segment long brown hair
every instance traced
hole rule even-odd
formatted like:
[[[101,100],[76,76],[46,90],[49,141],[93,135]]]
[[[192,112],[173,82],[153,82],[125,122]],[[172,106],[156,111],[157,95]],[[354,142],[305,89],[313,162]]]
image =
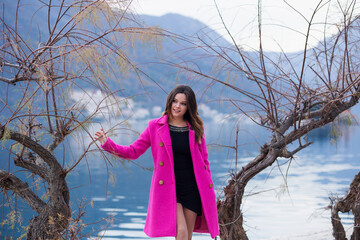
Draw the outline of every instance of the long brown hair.
[[[176,87],[169,93],[169,94],[167,98],[165,110],[163,114],[163,115],[168,114],[169,118],[171,115],[171,110],[172,102],[174,101],[176,94],[181,93],[185,94],[186,95],[187,103],[187,110],[185,114],[184,115],[184,119],[189,122],[189,123],[191,127],[195,132],[195,138],[196,142],[201,143],[201,139],[203,138],[204,134],[203,122],[199,115],[197,111],[197,105],[195,93],[193,91],[189,86],[185,85],[180,85]]]

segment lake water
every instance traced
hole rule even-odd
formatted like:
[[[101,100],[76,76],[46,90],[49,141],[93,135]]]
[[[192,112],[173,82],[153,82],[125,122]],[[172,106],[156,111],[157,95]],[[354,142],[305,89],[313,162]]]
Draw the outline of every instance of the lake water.
[[[329,205],[329,196],[338,195],[342,197],[354,176],[360,170],[359,153],[360,134],[357,127],[351,127],[346,134],[339,139],[336,144],[331,143],[328,136],[323,137],[323,132],[319,132],[313,135],[314,144],[297,154],[295,159],[290,162],[284,159],[280,159],[273,165],[257,176],[248,184],[242,207],[244,215],[244,226],[247,231],[249,239],[255,240],[266,239],[296,239],[296,236],[312,234],[308,239],[322,239],[315,234],[331,237],[330,211],[325,208]],[[76,212],[77,206],[81,200],[87,201],[86,214],[84,218],[85,223],[91,223],[106,218],[103,222],[87,226],[86,231],[100,231],[99,235],[93,234],[92,237],[102,236],[102,239],[149,239],[143,232],[146,215],[151,176],[152,161],[150,150],[136,161],[127,161],[121,162],[111,158],[112,166],[105,162],[98,151],[92,154],[75,169],[67,178],[71,190],[72,210]],[[215,144],[234,145],[233,127],[230,123],[221,124],[213,122],[205,122],[210,165],[217,192],[220,196],[222,187],[226,184],[229,174],[235,167],[234,151],[216,146]],[[241,126],[239,155],[237,169],[244,165],[257,155],[259,146],[267,140],[267,134],[250,124]],[[122,134],[112,137],[115,141],[124,144],[129,144],[136,136],[128,131],[119,130]],[[352,216],[342,215],[342,219],[346,224],[346,228],[351,229]],[[75,159],[81,152],[81,146],[68,153],[69,157]],[[146,121],[132,123],[132,126],[140,131],[145,127]],[[209,235],[195,234],[194,240],[210,239]],[[34,213],[28,209],[24,213],[24,218],[31,217]],[[3,228],[4,234],[12,231]],[[288,175],[285,182],[284,174]]]

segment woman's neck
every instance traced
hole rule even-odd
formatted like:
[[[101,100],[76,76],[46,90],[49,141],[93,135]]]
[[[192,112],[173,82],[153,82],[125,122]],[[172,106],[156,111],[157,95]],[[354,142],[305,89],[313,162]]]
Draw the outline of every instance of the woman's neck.
[[[188,125],[187,124],[184,118],[176,118],[170,117],[168,120],[168,124],[179,127],[183,127]]]

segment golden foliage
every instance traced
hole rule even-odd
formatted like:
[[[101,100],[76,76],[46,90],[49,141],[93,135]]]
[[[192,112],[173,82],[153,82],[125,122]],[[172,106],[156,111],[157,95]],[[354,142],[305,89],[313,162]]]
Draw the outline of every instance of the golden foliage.
[[[135,47],[135,43],[139,41],[139,42],[143,44],[144,47],[147,47],[149,45],[155,46],[161,49],[161,39],[162,41],[161,33],[161,29],[157,26],[151,26],[153,27],[141,28],[126,28],[121,30],[121,33],[126,43],[130,46],[134,48]]]
[[[352,114],[350,110],[346,110],[348,111],[345,111],[336,118],[330,125],[330,132],[329,137],[330,135],[330,141],[332,144],[336,144],[338,138],[344,135],[344,131],[346,134],[346,130],[351,126],[357,125],[360,123],[359,122],[356,116]]]
[[[0,226],[8,225],[9,227],[9,229],[15,229],[16,225],[20,224],[21,226],[22,219],[21,215],[18,211],[14,210],[7,214],[5,219],[0,223]]]
[[[59,213],[57,213],[57,219],[61,221],[62,220],[65,218],[63,214]]]
[[[44,193],[41,198],[42,200],[47,201],[48,199],[48,194],[46,193]]]
[[[75,14],[74,18],[77,26],[81,26],[85,24],[85,23],[100,24],[99,21],[99,14],[101,9],[97,6],[99,5],[94,3],[93,4],[87,5],[84,7],[81,5],[77,6],[77,9],[79,11]]]
[[[16,239],[19,240],[26,239],[27,234],[26,230],[27,232],[27,227],[23,227],[25,231],[21,236]]]
[[[115,58],[115,62],[119,68],[120,72],[124,74],[125,76],[126,77],[129,72],[129,66],[128,62],[125,57],[122,53],[118,53],[120,54],[116,57]]]
[[[110,26],[118,23],[120,20],[124,22],[125,18],[121,18],[127,13],[124,10],[128,4],[128,0],[124,1],[112,0],[113,1],[97,0],[90,3],[86,5],[80,4],[74,7],[75,11],[73,12],[75,23],[78,27],[83,27],[90,24],[95,27],[104,27],[105,22]],[[126,11],[130,11],[128,8]]]
[[[48,223],[50,225],[55,225],[55,220],[53,216],[49,216]]]

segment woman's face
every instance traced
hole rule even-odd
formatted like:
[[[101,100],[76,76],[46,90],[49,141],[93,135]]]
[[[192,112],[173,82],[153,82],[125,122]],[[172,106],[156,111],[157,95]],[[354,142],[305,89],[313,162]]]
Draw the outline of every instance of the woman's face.
[[[183,93],[178,93],[176,94],[171,106],[171,114],[173,118],[182,119],[183,119],[184,116],[187,110],[187,99],[185,94]]]

